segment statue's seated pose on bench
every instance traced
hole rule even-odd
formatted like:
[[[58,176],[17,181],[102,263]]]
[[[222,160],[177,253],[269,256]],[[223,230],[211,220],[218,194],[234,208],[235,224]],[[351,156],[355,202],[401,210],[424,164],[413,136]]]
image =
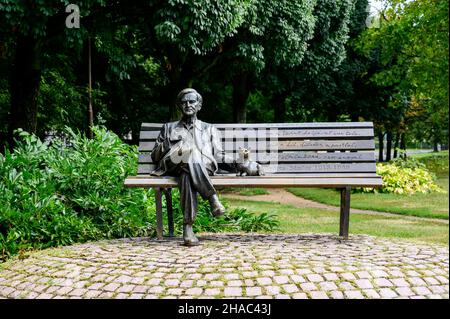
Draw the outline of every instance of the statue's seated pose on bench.
[[[218,170],[218,163],[222,163],[220,167],[230,171],[236,171],[236,161],[226,155],[222,148],[219,132],[213,125],[197,120],[197,112],[202,108],[202,97],[197,91],[191,88],[183,89],[178,95],[176,102],[183,115],[181,120],[164,124],[152,151],[151,156],[157,167],[151,174],[157,176],[166,175],[179,177],[180,199],[184,214],[183,237],[185,245],[191,246],[199,243],[192,228],[197,212],[197,193],[210,202],[212,213],[215,217],[225,214],[225,208],[220,202],[215,189],[209,177]]]

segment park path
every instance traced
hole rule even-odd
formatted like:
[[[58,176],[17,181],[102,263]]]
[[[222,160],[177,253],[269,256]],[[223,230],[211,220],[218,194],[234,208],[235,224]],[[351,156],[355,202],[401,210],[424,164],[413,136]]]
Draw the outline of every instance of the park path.
[[[267,189],[269,194],[246,196],[233,193],[223,193],[222,195],[224,198],[241,200],[246,201],[264,201],[290,205],[301,208],[315,208],[339,212],[339,207],[323,204],[297,196],[283,189]],[[416,220],[429,221],[447,224],[449,224],[449,220],[441,219],[420,217],[403,215],[385,212],[382,212],[370,210],[364,210],[351,208],[351,214],[381,215],[379,216],[402,218],[412,220]]]
[[[199,234],[201,246],[189,247],[181,246],[181,238],[164,239],[136,238],[100,241],[44,250],[32,253],[25,259],[16,258],[0,265],[0,298],[32,298],[42,299],[71,298],[119,298],[143,299],[166,298],[267,298],[323,299],[402,298],[449,298],[449,250],[445,245],[421,244],[397,240],[393,241],[364,235],[352,235],[345,241],[335,235],[325,234],[247,234],[237,233],[207,234]]]

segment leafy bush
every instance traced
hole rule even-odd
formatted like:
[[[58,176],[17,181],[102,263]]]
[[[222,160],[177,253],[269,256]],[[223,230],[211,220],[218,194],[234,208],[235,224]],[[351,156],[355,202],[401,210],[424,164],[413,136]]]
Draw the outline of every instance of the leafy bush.
[[[222,200],[222,202],[226,208],[226,212],[221,218],[216,218],[212,215],[208,201],[199,198],[198,213],[194,225],[194,232],[227,232],[238,231],[247,232],[270,231],[276,230],[279,223],[275,219],[275,215],[269,215],[265,213],[257,215],[249,212],[244,208],[237,208],[233,210],[229,209],[227,202]],[[174,215],[175,232],[181,235],[183,222],[183,215],[179,199],[179,194],[178,189],[174,189]]]
[[[448,176],[449,172],[449,155],[448,151],[444,151],[437,153],[430,153],[424,154],[416,159],[424,164],[428,170],[439,176]]]
[[[0,155],[0,260],[29,249],[36,249],[100,239],[155,235],[155,207],[153,191],[140,188],[129,189],[122,187],[125,177],[136,173],[137,165],[137,148],[124,143],[114,134],[103,128],[94,127],[94,139],[88,139],[65,128],[66,139],[60,138],[44,143],[34,136],[22,131],[19,133],[20,139],[12,154],[6,149],[4,155]],[[221,218],[213,218],[207,201],[200,200],[199,211],[195,226],[195,231],[208,231],[212,232],[229,230],[252,231],[273,229],[276,223],[271,216],[261,215],[256,217],[242,209],[232,211]],[[177,229],[182,229],[182,216],[178,192],[175,188],[173,202],[176,214]]]
[[[123,188],[123,178],[136,172],[137,154],[136,149],[121,142],[118,137],[102,128],[94,128],[95,138],[90,140],[72,132],[70,128],[66,130],[72,144],[68,147],[60,138],[51,144],[42,142],[34,136],[22,131],[20,135],[21,139],[12,154],[6,150],[4,156],[0,155],[0,255],[3,259],[22,250],[68,244],[103,238],[150,235],[154,233],[154,221],[148,216],[154,216],[154,207],[153,198],[148,190]]]
[[[377,174],[382,177],[383,185],[380,189],[368,188],[359,188],[355,189],[355,192],[372,192],[407,194],[437,192],[446,192],[435,183],[435,176],[427,168],[425,164],[412,157],[405,158],[398,158],[388,163],[377,163]]]

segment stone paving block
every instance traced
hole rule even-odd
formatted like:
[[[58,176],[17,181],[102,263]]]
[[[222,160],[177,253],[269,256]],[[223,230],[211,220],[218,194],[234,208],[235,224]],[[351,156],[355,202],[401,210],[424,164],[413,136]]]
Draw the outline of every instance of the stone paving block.
[[[276,298],[274,299],[290,299],[292,298],[288,295],[284,294],[281,294],[273,296]]]
[[[263,285],[268,285],[272,284],[272,279],[268,277],[259,277],[261,278],[256,278],[257,283],[260,285],[265,286]]]
[[[228,286],[239,287],[243,285],[243,282],[240,280],[230,280],[232,281],[228,281],[227,284]]]
[[[344,293],[345,297],[349,299],[364,299],[364,297],[361,292],[362,291],[356,290],[345,290]]]
[[[208,284],[212,287],[220,287],[224,286],[224,283],[221,281],[212,281]]]
[[[368,298],[372,299],[376,299],[381,298],[380,294],[377,293],[376,290],[372,289],[364,289],[366,290],[362,290],[363,294]]]
[[[78,296],[78,297],[82,296],[87,293],[87,290],[86,289],[82,289],[79,288],[75,289],[70,292],[69,293],[70,296]]]
[[[443,287],[434,285],[435,286],[428,286],[429,289],[435,294],[439,294],[444,293],[446,292],[444,288]]]
[[[408,277],[408,279],[411,284],[411,285],[416,286],[425,286],[427,285],[425,281],[419,277]]]
[[[205,288],[204,294],[208,296],[215,296],[220,294],[220,289],[216,288],[207,288],[206,290]]]
[[[355,288],[350,282],[343,282],[339,283],[338,287],[343,290],[355,290],[356,286]]]
[[[88,290],[84,296],[86,298],[95,298],[99,296],[102,292],[103,291],[97,290]]]
[[[229,274],[225,274],[224,277],[226,280],[236,280],[240,279],[240,278],[239,274],[231,273]]]
[[[179,288],[171,288],[167,289],[167,295],[170,295],[179,296],[183,294],[183,289]]]
[[[320,290],[327,291],[337,290],[338,288],[334,282],[331,282],[326,281],[319,283]]]
[[[428,295],[432,294],[430,290],[426,287],[422,286],[418,286],[416,287],[412,287],[411,289],[418,295]]]
[[[148,286],[138,285],[139,286],[135,286],[132,291],[134,293],[146,293],[149,289],[149,287]]]
[[[333,299],[344,299],[344,294],[340,291],[331,291],[330,293],[330,297]]]
[[[398,287],[400,288],[396,288],[395,290],[399,296],[403,297],[407,297],[415,295],[415,293],[408,287]]]
[[[281,269],[280,272],[281,274],[288,275],[294,275],[295,273],[293,269]]]
[[[186,280],[182,281],[179,285],[181,287],[188,288],[193,286],[194,282],[194,280]]]
[[[403,278],[394,278],[389,280],[393,283],[394,286],[399,287],[408,287],[411,285]]]
[[[255,296],[262,295],[262,291],[261,287],[247,287],[246,290],[246,295],[249,296]]]
[[[206,274],[204,277],[205,280],[213,280],[217,279],[222,275],[218,274]],[[244,276],[245,278],[245,275]]]
[[[285,284],[287,285],[282,285],[282,287],[286,293],[294,293],[299,292],[299,290],[297,286],[293,284]]]
[[[146,283],[148,285],[159,285],[161,283],[162,279],[160,278],[151,278],[147,280]]]
[[[341,273],[340,275],[343,279],[347,281],[351,281],[356,280],[356,277],[351,273]]]
[[[380,294],[382,298],[386,299],[390,298],[394,298],[398,296],[396,292],[389,288],[382,288],[379,290],[379,294]]]
[[[360,280],[355,280],[355,283],[358,288],[363,289],[372,289],[373,287],[372,283],[367,279],[358,279]]]
[[[162,293],[165,289],[164,287],[160,286],[155,286],[150,288],[149,288],[148,292],[152,294],[158,294]]]
[[[287,276],[274,276],[273,278],[276,283],[279,284],[284,284],[289,282],[289,277]]]
[[[361,279],[367,279],[372,278],[372,276],[369,272],[365,271],[358,271],[357,273],[356,271],[356,276]]]
[[[255,286],[255,282],[253,280],[249,279],[245,279],[244,281],[244,285],[247,286]]]
[[[307,274],[306,277],[308,281],[313,282],[320,282],[324,281],[324,279],[321,275],[317,274]]]
[[[300,275],[310,274],[313,272],[309,269],[298,269],[297,268],[296,273]]]
[[[447,277],[446,279],[444,276],[438,275],[439,276],[435,276],[435,277],[439,282],[443,284],[447,284],[448,286],[449,282],[449,278]],[[448,265],[447,266],[448,268]]]
[[[394,286],[392,282],[389,280],[385,278],[375,278],[373,281],[376,286],[381,287],[390,287]]]
[[[236,297],[242,296],[242,288],[238,287],[228,287],[224,288],[224,296],[227,297],[237,296]]]
[[[111,283],[106,285],[105,285],[102,289],[109,292],[113,292],[117,290],[120,286],[119,284],[115,283]]]
[[[276,295],[280,293],[281,289],[279,286],[265,286],[264,288],[266,292],[267,295]]]
[[[326,273],[322,275],[324,276],[326,280],[331,281],[335,281],[339,280],[339,277],[334,273]]]
[[[185,294],[190,295],[197,295],[197,296],[202,294],[203,290],[204,289],[197,287],[193,287],[195,288],[190,288],[185,291]]]
[[[308,282],[306,283],[301,283],[300,286],[301,290],[304,291],[309,292],[307,291],[312,291],[317,290],[317,288],[315,284]]]
[[[164,281],[164,286],[169,287],[178,287],[180,284],[180,280],[176,279],[169,279]]]
[[[438,280],[432,277],[423,277],[422,279],[429,285],[438,285],[440,284]]]

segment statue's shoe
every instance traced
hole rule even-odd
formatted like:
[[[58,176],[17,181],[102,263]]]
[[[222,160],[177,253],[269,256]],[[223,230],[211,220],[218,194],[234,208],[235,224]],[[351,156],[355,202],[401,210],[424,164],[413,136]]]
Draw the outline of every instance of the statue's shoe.
[[[209,200],[212,212],[212,214],[214,217],[218,217],[224,214],[226,211],[225,207],[223,206],[219,200],[217,195],[213,195]]]
[[[195,235],[193,231],[192,225],[186,224],[185,224],[183,228],[183,235],[184,245],[187,246],[194,246],[199,245],[199,241],[197,237]]]
[[[184,239],[184,241],[183,245],[186,246],[190,247],[192,246],[196,246],[200,245],[200,244],[197,238],[193,239],[192,238],[190,239]]]

